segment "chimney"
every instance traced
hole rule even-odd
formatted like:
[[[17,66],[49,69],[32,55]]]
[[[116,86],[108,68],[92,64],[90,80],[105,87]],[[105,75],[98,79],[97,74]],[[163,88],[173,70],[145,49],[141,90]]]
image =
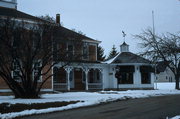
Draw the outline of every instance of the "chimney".
[[[56,14],[56,25],[57,23],[60,27],[60,14]]]

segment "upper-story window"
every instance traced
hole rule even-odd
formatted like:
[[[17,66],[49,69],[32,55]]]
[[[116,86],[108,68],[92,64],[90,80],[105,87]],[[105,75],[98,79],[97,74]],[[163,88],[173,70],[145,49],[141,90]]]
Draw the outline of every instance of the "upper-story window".
[[[72,58],[74,54],[74,49],[72,44],[68,44],[67,47],[67,51],[68,51],[67,55],[69,55],[66,57],[71,58]]]
[[[97,59],[97,53],[96,55],[97,51],[97,45],[95,44],[89,44],[89,52],[88,50],[89,54],[89,60],[92,61],[96,61]]]
[[[88,45],[89,44],[85,43],[83,45],[83,59],[88,59]]]

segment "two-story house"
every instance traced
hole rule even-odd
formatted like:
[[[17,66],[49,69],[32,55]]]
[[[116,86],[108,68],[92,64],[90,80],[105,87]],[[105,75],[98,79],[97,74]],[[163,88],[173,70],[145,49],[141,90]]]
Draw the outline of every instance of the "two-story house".
[[[57,14],[56,19],[56,25],[57,23],[56,29],[54,32],[54,38],[55,42],[52,49],[53,55],[53,62],[57,62],[51,69],[49,73],[51,76],[43,86],[43,90],[56,91],[60,91],[83,90],[93,90],[126,89],[154,89],[154,74],[152,66],[149,61],[137,55],[130,52],[129,47],[125,42],[121,45],[119,54],[115,57],[105,62],[99,62],[97,59],[97,48],[100,41],[95,40],[86,36],[75,32],[64,27],[60,25],[60,16],[61,15]],[[19,11],[15,8],[0,7],[0,17],[12,17],[18,19],[25,20],[31,22],[41,21],[42,19],[33,16]],[[8,88],[4,81],[0,79],[0,91],[4,90],[8,90]],[[14,6],[18,3],[14,2]],[[44,77],[41,78],[44,80]]]
[[[55,65],[49,73],[54,74],[54,72],[57,72],[53,76],[49,78],[49,80],[45,83],[43,88],[47,90],[68,90],[73,89],[84,90],[90,88],[95,86],[97,88],[102,89],[102,84],[100,78],[100,73],[101,69],[99,68],[100,62],[97,61],[97,47],[100,42],[100,41],[95,40],[86,36],[75,32],[64,27],[60,25],[60,16],[61,15],[57,14],[56,24],[57,24],[56,28],[53,34],[54,34],[55,43],[53,45],[53,51],[57,50],[60,52],[56,52],[53,57],[54,61],[59,62],[59,63]],[[16,1],[12,0],[13,1],[0,1],[5,4],[0,4],[1,5],[0,10],[0,17],[3,19],[8,17],[9,18],[14,18],[17,20],[23,20],[28,23],[33,23],[38,22],[43,20],[41,19],[33,16],[22,12],[17,10],[17,5]],[[9,88],[8,87],[4,81],[0,79],[0,88],[5,90]],[[44,77],[42,77],[43,81]],[[89,83],[87,82],[91,82],[91,84]],[[17,71],[12,71],[15,72]]]

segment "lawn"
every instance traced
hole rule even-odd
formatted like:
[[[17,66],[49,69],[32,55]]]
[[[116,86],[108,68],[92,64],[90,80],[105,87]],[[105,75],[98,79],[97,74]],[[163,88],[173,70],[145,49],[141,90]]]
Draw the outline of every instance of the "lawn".
[[[6,108],[6,112],[1,111],[0,118],[5,119],[13,118],[15,117],[28,115],[37,114],[47,113],[56,111],[60,111],[75,108],[86,106],[95,105],[112,101],[139,98],[146,98],[154,96],[170,95],[175,94],[180,94],[180,90],[174,90],[174,84],[168,83],[161,83],[163,84],[158,84],[158,90],[138,90],[118,91],[110,91],[90,92],[71,92],[52,94],[43,94],[41,99],[16,99],[15,100],[13,96],[0,96],[0,104],[3,109],[3,104]],[[17,106],[18,108],[18,105],[23,105],[23,107],[28,107],[26,108],[22,108],[19,110],[15,108]],[[7,111],[9,108],[11,110]],[[14,108],[15,109],[11,108],[12,107],[14,107]]]

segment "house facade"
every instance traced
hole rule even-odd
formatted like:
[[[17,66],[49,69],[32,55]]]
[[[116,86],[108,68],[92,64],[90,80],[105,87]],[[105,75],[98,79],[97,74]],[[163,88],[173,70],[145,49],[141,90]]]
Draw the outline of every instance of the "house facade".
[[[154,89],[154,78],[155,80],[154,69],[152,65],[151,65],[149,61],[137,55],[130,52],[129,51],[129,47],[125,42],[120,46],[121,50],[119,54],[113,58],[108,60],[108,61],[103,62],[99,62],[95,60],[97,62],[96,63],[89,60],[89,62],[74,62],[69,65],[65,67],[53,77],[53,90],[61,91],[62,90],[114,90],[135,89]],[[60,69],[63,64],[63,62],[61,62],[55,66],[53,70],[58,70],[58,66]]]
[[[60,25],[60,15],[58,14],[56,19],[57,25],[55,33],[54,38],[56,42],[53,46],[53,51],[60,50],[62,52],[56,52],[53,56],[53,62],[58,62],[51,69],[48,74],[53,76],[48,79],[44,85],[42,90],[51,91],[71,91],[75,90],[78,91],[82,90],[86,91],[91,90],[108,90],[113,89],[111,90],[126,89],[154,89],[154,74],[153,67],[149,61],[137,55],[130,52],[129,47],[125,42],[120,46],[120,51],[118,55],[111,59],[105,62],[101,62],[97,60],[97,46],[102,42],[93,39],[81,34],[75,32],[64,27]],[[22,12],[15,9],[4,7],[0,7],[0,17],[12,17],[18,19],[36,22],[43,20],[41,19]],[[4,81],[0,78],[0,91],[9,91],[8,87]],[[42,76],[42,80],[46,79]]]
[[[158,62],[156,68],[156,82],[175,82],[175,78],[174,73],[170,70],[169,66],[168,68],[166,64],[163,60],[162,62]],[[169,61],[168,64],[170,63]]]

